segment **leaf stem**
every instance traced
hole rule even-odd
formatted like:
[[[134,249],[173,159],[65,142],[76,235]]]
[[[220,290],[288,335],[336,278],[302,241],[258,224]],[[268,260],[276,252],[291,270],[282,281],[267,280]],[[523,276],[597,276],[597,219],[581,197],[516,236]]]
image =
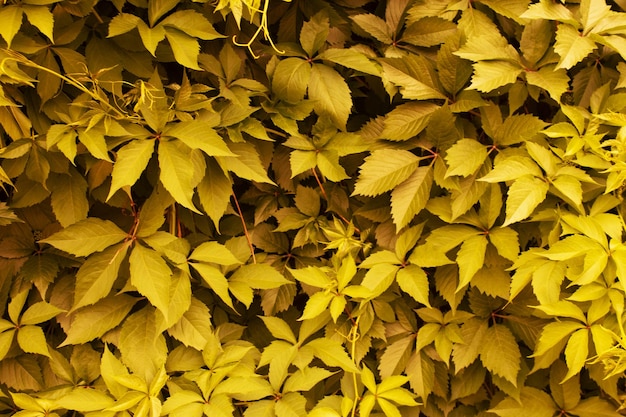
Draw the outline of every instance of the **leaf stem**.
[[[355,360],[356,356],[356,343],[360,336],[358,330],[360,315],[358,315],[352,326],[348,337],[351,344],[351,356],[355,366],[359,367]],[[355,417],[357,414],[357,399],[359,398],[358,389],[358,382],[356,373],[352,373],[353,381],[354,393],[354,397],[351,414],[351,417]]]
[[[257,263],[253,244],[252,245],[251,237],[248,230],[242,211],[236,195],[233,190],[232,194],[239,217],[240,217],[244,232],[250,251],[253,262],[255,264]]]

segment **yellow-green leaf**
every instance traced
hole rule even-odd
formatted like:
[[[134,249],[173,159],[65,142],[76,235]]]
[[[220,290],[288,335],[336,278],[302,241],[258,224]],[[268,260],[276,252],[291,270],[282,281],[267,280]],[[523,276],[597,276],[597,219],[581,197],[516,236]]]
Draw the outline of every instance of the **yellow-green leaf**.
[[[165,317],[168,317],[168,309],[170,301],[170,288],[172,277],[172,271],[165,261],[156,251],[147,248],[137,243],[132,250],[129,258],[130,266],[130,281],[137,289],[141,294],[147,297],[151,304],[161,311]]]
[[[77,256],[86,256],[95,252],[99,252],[114,244],[118,243],[127,237],[127,233],[117,227],[112,221],[95,218],[87,218],[87,219],[77,222],[45,239],[39,242],[47,243],[56,248]]]

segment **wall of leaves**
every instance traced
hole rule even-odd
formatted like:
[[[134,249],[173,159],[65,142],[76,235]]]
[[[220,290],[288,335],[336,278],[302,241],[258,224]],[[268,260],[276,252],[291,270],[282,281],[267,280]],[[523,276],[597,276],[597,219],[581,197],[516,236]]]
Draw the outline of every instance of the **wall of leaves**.
[[[626,1],[584,0],[291,0],[7,0],[0,7],[0,413],[18,416],[157,417],[373,417],[620,416],[625,402],[626,334],[624,330],[626,131]]]

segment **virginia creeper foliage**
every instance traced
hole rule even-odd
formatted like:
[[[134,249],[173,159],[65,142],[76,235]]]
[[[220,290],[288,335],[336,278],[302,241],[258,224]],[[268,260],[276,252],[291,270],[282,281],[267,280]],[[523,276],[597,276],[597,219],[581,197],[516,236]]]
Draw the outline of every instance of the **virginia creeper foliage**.
[[[202,417],[466,417],[620,416],[624,406],[626,239],[626,1],[584,0],[215,0],[7,0],[0,9],[0,413],[26,417]]]

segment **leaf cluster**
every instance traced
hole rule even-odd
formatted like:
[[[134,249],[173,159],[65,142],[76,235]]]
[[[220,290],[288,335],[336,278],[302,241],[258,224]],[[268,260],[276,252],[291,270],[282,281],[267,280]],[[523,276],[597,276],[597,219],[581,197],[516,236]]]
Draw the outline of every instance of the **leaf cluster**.
[[[298,1],[268,0],[135,0],[89,1],[24,0],[0,4],[0,412],[24,417],[63,416],[297,417],[620,416],[624,408],[626,255],[624,190],[626,185],[626,5],[623,1],[479,0]]]

